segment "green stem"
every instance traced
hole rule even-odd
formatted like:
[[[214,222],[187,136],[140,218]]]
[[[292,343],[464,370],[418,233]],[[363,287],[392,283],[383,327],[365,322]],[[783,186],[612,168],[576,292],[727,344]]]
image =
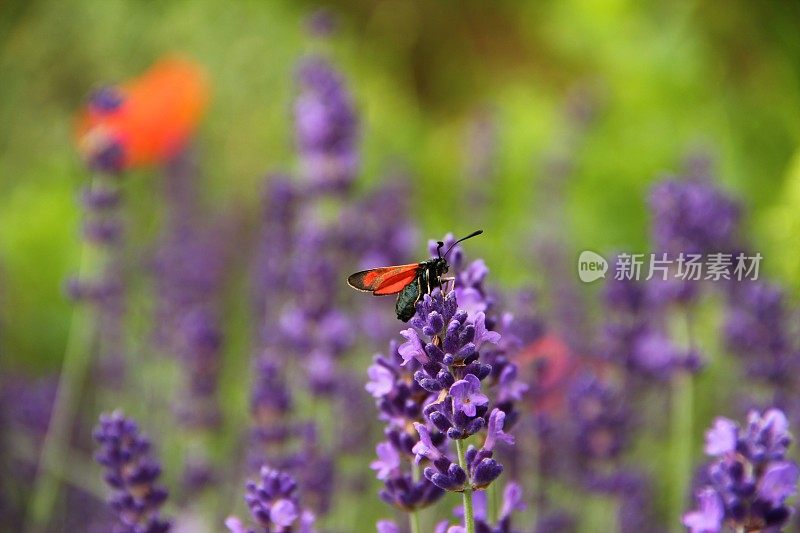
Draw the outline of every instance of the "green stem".
[[[684,504],[689,485],[692,467],[693,415],[693,381],[691,373],[684,371],[678,371],[673,377],[671,384],[670,397],[671,404],[670,408],[671,460],[673,481],[672,494],[671,520],[673,524],[672,530],[676,533],[684,531],[679,518],[685,510]],[[685,346],[692,349],[690,321],[687,310],[686,315],[686,333]]]
[[[498,502],[497,483],[492,483],[486,488],[487,494],[487,510],[488,518],[491,524],[496,524],[498,520],[498,516],[499,508]]]
[[[91,359],[91,347],[94,329],[90,319],[92,313],[83,305],[78,305],[73,311],[55,399],[48,427],[38,460],[38,466],[27,511],[25,531],[33,533],[45,530],[58,497],[61,479],[58,473],[68,458],[69,440],[72,426],[77,410],[81,391]],[[78,273],[78,280],[84,280],[95,263],[94,251],[90,243],[84,239],[80,251],[80,265]],[[99,186],[99,181],[96,177],[91,187],[95,188]]]
[[[409,513],[409,525],[411,533],[421,533],[419,514],[418,510],[415,509]],[[420,477],[420,468],[416,461],[412,459],[412,479],[415,483],[419,481]]]
[[[472,494],[471,481],[469,477],[468,469],[466,464],[465,453],[461,440],[457,438],[456,443],[459,465],[467,474],[467,486],[463,492],[464,521],[466,533],[475,533],[475,526],[473,505]]]

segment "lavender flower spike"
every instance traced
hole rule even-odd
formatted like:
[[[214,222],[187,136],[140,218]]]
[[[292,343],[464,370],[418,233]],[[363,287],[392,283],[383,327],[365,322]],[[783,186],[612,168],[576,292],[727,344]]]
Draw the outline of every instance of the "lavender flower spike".
[[[151,457],[151,443],[146,437],[140,434],[137,424],[132,420],[127,418],[118,410],[110,414],[101,414],[99,423],[94,432],[94,438],[101,445],[95,457],[97,461],[107,469],[105,479],[114,492],[109,502],[118,519],[116,533],[165,533],[171,529],[171,523],[160,516],[159,509],[167,498],[167,491],[157,483],[162,470],[158,462]]]
[[[285,473],[264,466],[260,471],[260,482],[247,482],[245,500],[259,529],[247,528],[238,517],[229,517],[225,523],[231,533],[283,532],[314,533],[314,515],[301,507],[297,493],[297,483],[293,477]]]
[[[698,508],[685,514],[682,522],[694,533],[714,533],[722,530],[723,524],[739,531],[778,531],[789,521],[792,511],[785,501],[795,493],[800,479],[800,465],[785,458],[791,440],[785,415],[780,410],[771,409],[763,413],[752,411],[748,414],[747,425],[744,429],[731,420],[720,418],[716,420],[712,429],[706,433],[706,452],[715,459],[705,468],[709,484],[697,494]]]
[[[300,88],[300,94],[295,103],[296,139],[302,165],[302,172],[308,183],[321,190],[347,190],[356,176],[359,159],[357,144],[359,126],[352,97],[348,91],[341,76],[327,61],[320,57],[310,57],[298,69],[297,77]]]

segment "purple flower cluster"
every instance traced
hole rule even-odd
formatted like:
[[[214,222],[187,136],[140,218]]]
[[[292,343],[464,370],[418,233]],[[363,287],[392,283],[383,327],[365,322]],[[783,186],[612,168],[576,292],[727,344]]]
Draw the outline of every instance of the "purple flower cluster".
[[[729,252],[736,248],[737,229],[740,217],[739,205],[715,186],[710,180],[699,177],[690,177],[686,179],[664,179],[652,189],[649,203],[653,219],[652,226],[653,240],[659,250],[675,254],[690,253]]]
[[[302,166],[301,173],[309,184],[319,191],[330,190],[347,190],[355,178],[359,163],[358,144],[358,122],[351,96],[345,87],[341,76],[323,58],[315,56],[307,59],[298,69],[297,77],[300,88],[300,94],[295,103],[296,140]]]
[[[775,390],[775,402],[782,408],[787,396],[792,395],[798,368],[800,368],[800,349],[789,328],[790,311],[787,307],[784,291],[778,286],[759,281],[753,281],[734,288],[730,294],[724,331],[726,345],[731,352],[743,360],[748,374],[752,378],[763,381],[773,386]]]
[[[426,478],[442,489],[452,491],[474,490],[486,487],[500,475],[503,468],[493,457],[495,443],[499,441],[513,443],[513,437],[504,432],[506,413],[497,408],[489,411],[489,400],[481,388],[481,382],[491,374],[491,366],[480,362],[479,351],[484,343],[498,343],[500,334],[486,329],[483,311],[477,313],[473,322],[468,321],[468,311],[458,308],[455,290],[444,297],[438,289],[417,304],[417,313],[411,322],[413,327],[400,333],[408,340],[397,349],[405,364],[414,359],[422,367],[413,374],[418,385],[430,393],[439,395],[435,401],[427,404],[423,411],[431,426],[419,423],[414,424],[420,439],[413,449],[417,463],[426,458],[432,463],[423,471]],[[441,432],[450,441],[460,441],[485,429],[487,434],[480,450],[471,445],[466,452],[464,464],[455,464],[433,439]]]
[[[95,457],[98,462],[106,468],[105,479],[114,492],[109,504],[119,519],[114,531],[120,533],[163,533],[170,530],[172,524],[160,515],[159,510],[167,498],[167,491],[157,483],[162,471],[160,465],[151,455],[151,443],[146,437],[140,434],[137,424],[132,420],[127,418],[118,410],[110,414],[101,415],[99,424],[94,431],[94,437],[100,447]]]
[[[153,262],[153,274],[158,297],[155,315],[155,343],[180,363],[182,383],[175,400],[175,410],[178,423],[184,430],[206,432],[214,430],[222,421],[217,393],[224,343],[221,294],[226,282],[226,264],[230,258],[229,236],[232,232],[232,220],[225,216],[209,216],[200,201],[202,184],[193,153],[188,149],[178,153],[165,164],[163,180],[164,194],[168,212]],[[186,460],[184,479],[186,488],[191,492],[205,488],[216,477],[205,450],[198,448]]]
[[[683,523],[694,533],[713,533],[721,531],[724,525],[743,531],[779,530],[788,520],[792,512],[785,500],[796,492],[800,473],[800,468],[796,462],[787,459],[786,454],[792,439],[788,429],[788,422],[783,412],[777,409],[770,409],[762,413],[754,410],[749,413],[744,427],[729,419],[721,417],[716,419],[706,434],[705,452],[714,459],[705,469],[707,484],[696,493],[698,508],[683,515]]]
[[[647,289],[644,283],[625,279],[621,280],[613,279],[606,283],[604,296],[607,306],[612,312],[603,327],[602,350],[603,356],[608,360],[614,362],[635,376],[667,382],[678,371],[696,371],[701,367],[700,354],[694,348],[680,348],[664,331],[664,315],[662,307],[652,305],[652,301],[648,299]]]
[[[365,388],[375,399],[380,418],[386,425],[384,432],[387,439],[376,446],[377,459],[369,465],[376,473],[377,478],[385,483],[380,493],[381,500],[408,513],[429,506],[443,496],[443,490],[426,479],[416,479],[410,468],[415,454],[413,450],[417,440],[413,425],[421,422],[423,406],[432,398],[431,393],[422,388],[413,378],[413,373],[421,367],[415,359],[405,363],[397,350],[398,344],[392,341],[389,348],[389,356],[377,355],[368,370],[369,380]],[[440,445],[443,440],[443,435],[439,434],[435,438]]]
[[[256,529],[247,526],[239,519],[233,516],[229,517],[225,523],[231,533],[314,533],[314,516],[310,511],[303,509],[299,501],[297,483],[293,477],[286,473],[263,466],[261,469],[258,482],[247,482],[245,500],[256,524]]]
[[[619,394],[608,385],[594,376],[585,375],[575,380],[569,394],[569,410],[575,429],[574,437],[577,456],[587,470],[612,462],[617,459],[627,444],[630,422],[630,418]]]
[[[280,175],[270,176],[264,201],[264,227],[259,239],[254,275],[256,315],[259,321],[258,355],[254,366],[256,378],[251,399],[254,424],[251,463],[277,465],[294,475],[300,485],[306,502],[312,502],[317,513],[324,513],[330,505],[331,492],[328,488],[334,475],[331,448],[340,444],[323,439],[314,422],[297,420],[293,412],[293,397],[308,392],[316,400],[325,399],[324,405],[350,421],[351,435],[364,434],[363,401],[351,401],[361,395],[351,393],[361,387],[339,367],[353,343],[352,318],[343,310],[338,293],[340,265],[363,251],[363,244],[356,250],[351,245],[362,223],[361,218],[349,228],[345,220],[354,218],[363,204],[353,197],[350,185],[358,169],[357,136],[358,122],[352,100],[341,75],[322,57],[311,57],[301,64],[297,76],[300,92],[294,107],[295,124],[301,179],[294,183],[291,177]],[[302,365],[305,388],[297,388],[290,378],[294,364]],[[323,205],[341,215],[324,219],[319,215]],[[348,438],[349,442],[362,442],[366,439]],[[346,197],[353,201],[345,205],[340,201]],[[358,451],[345,448],[343,452]]]

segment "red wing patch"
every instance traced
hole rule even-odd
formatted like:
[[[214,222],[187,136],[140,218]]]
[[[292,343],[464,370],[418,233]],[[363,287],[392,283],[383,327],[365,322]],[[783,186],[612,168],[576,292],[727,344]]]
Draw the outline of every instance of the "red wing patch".
[[[368,292],[373,292],[374,295],[388,295],[398,293],[416,279],[419,266],[418,262],[413,264],[376,268],[355,273],[348,277],[348,284],[355,289]]]

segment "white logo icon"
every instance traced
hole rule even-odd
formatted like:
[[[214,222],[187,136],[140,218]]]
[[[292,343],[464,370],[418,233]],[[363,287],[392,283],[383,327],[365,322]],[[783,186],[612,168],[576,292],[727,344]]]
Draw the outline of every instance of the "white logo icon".
[[[601,278],[605,278],[605,275],[608,269],[608,263],[603,257],[596,253],[585,249],[580,255],[578,259],[578,275],[581,281],[585,283],[589,283]]]

